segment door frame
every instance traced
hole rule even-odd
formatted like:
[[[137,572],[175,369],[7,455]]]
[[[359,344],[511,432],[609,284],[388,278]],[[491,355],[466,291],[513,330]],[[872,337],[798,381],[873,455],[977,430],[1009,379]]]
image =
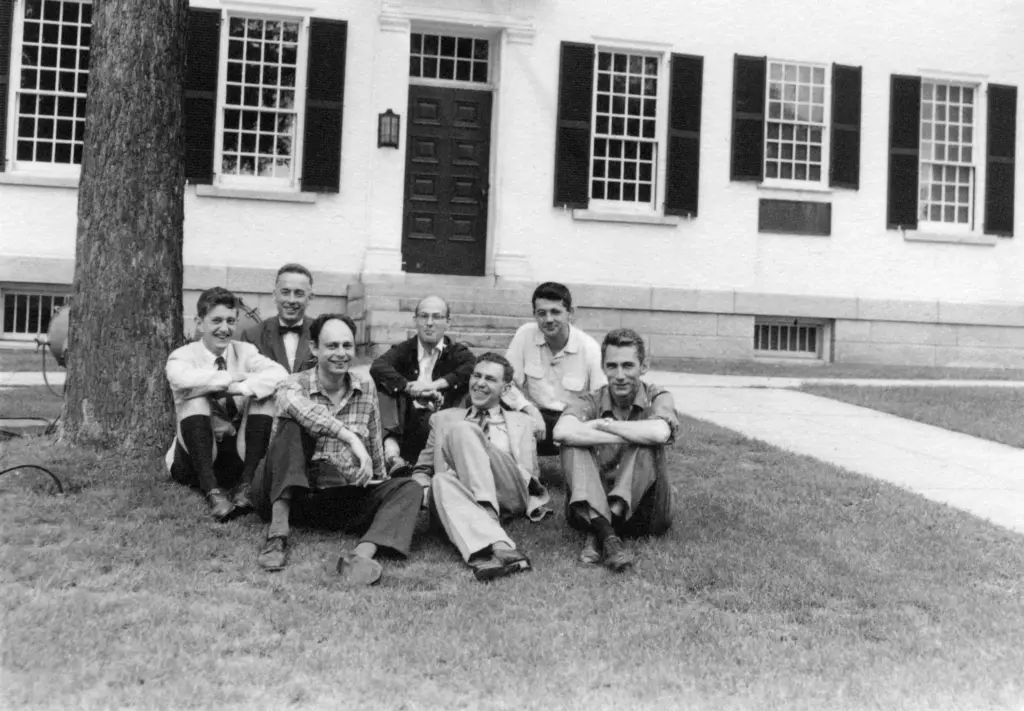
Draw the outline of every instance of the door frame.
[[[500,164],[497,160],[501,106],[501,80],[504,64],[503,60],[507,31],[499,25],[479,27],[455,23],[411,20],[410,33],[446,34],[490,40],[488,83],[479,83],[463,81],[414,78],[405,70],[407,84],[405,93],[407,102],[405,108],[407,127],[410,110],[408,103],[410,85],[418,85],[492,92],[490,128],[490,152],[488,160],[488,177],[489,187],[486,202],[487,216],[484,235],[485,245],[484,276],[493,276],[497,241],[495,237],[498,213],[501,208],[500,189],[501,183]],[[405,207],[404,185],[407,177],[403,166],[403,211]],[[404,65],[409,66],[409,55],[404,56]],[[404,240],[404,228],[400,239]]]

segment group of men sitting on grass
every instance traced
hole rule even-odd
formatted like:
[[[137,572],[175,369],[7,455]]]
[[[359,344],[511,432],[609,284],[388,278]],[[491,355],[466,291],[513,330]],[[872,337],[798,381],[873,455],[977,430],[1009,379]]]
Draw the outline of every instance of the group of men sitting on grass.
[[[504,530],[501,522],[521,515],[538,522],[550,513],[548,492],[540,480],[538,455],[559,455],[564,473],[567,523],[587,534],[579,560],[622,572],[634,559],[621,537],[663,534],[671,525],[672,491],[667,475],[666,450],[679,428],[671,393],[640,379],[647,369],[644,341],[634,330],[614,329],[601,344],[571,324],[572,296],[565,286],[550,281],[537,287],[531,300],[536,321],[519,327],[505,355],[489,352],[478,356],[445,334],[451,323],[450,307],[440,296],[423,297],[415,311],[416,336],[396,345],[373,362],[368,379],[350,370],[356,351],[356,326],[347,315],[326,313],[310,320],[305,314],[313,295],[313,276],[303,265],[287,264],[278,271],[274,292],[278,313],[235,336],[240,304],[231,292],[219,286],[202,292],[197,304],[196,341],[173,351],[165,367],[177,413],[177,433],[166,462],[174,480],[202,490],[215,518],[221,522],[254,510],[270,525],[257,563],[266,570],[281,570],[286,566],[292,524],[359,533],[359,544],[339,558],[337,571],[350,584],[374,584],[383,574],[377,552],[408,556],[421,507],[441,526],[479,580],[486,581],[531,569],[530,561]]]

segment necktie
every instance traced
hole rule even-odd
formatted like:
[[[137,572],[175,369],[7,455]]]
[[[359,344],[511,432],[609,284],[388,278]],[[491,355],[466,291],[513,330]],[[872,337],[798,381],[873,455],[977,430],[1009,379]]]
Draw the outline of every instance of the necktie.
[[[479,409],[478,414],[477,421],[485,436],[489,436],[489,423],[488,412]]]
[[[297,325],[289,326],[279,325],[279,329],[281,334],[283,335],[287,333],[293,333],[301,336],[302,330],[302,324],[295,324]]]
[[[232,396],[228,395],[221,398],[216,398],[215,401],[222,409],[228,421],[233,421],[237,418],[238,412],[237,407]],[[217,357],[215,363],[218,371],[227,371],[226,361],[223,357]]]

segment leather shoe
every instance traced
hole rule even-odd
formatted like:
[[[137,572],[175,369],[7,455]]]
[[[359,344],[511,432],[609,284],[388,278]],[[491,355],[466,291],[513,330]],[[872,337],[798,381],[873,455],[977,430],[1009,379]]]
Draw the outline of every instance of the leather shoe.
[[[386,462],[389,477],[394,478],[411,476],[412,468],[401,456],[397,456]]]
[[[257,562],[260,567],[268,571],[280,571],[285,567],[287,559],[287,536],[275,536],[268,538],[264,547],[258,555]]]
[[[235,507],[234,505],[222,489],[215,488],[206,493],[206,499],[210,507],[213,517],[219,522],[223,522],[227,520],[234,511]]]
[[[380,581],[383,570],[382,565],[376,560],[351,553],[341,555],[337,564],[337,571],[343,580],[350,585],[374,585]]]
[[[626,549],[622,541],[618,536],[613,535],[606,538],[603,543],[604,554],[604,558],[603,562],[606,568],[614,572],[620,572],[632,566],[634,555]]]
[[[602,554],[597,536],[593,534],[588,534],[587,539],[579,555],[580,562],[590,565],[596,565],[602,563]]]
[[[235,487],[231,494],[231,501],[236,510],[235,513],[240,514],[248,513],[252,511],[254,507],[251,497],[250,485],[246,483],[242,483]]]
[[[531,570],[532,566],[526,555],[516,549],[506,548],[492,548],[492,556],[502,563],[508,574],[519,572],[525,572]]]

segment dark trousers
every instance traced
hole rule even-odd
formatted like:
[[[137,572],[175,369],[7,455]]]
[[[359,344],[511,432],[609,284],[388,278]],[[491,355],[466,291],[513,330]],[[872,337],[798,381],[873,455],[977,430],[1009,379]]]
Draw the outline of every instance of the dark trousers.
[[[290,521],[296,524],[360,534],[362,542],[369,542],[404,556],[408,555],[419,509],[423,498],[422,487],[407,477],[365,487],[341,486],[320,489],[315,485],[321,474],[329,474],[328,479],[338,481],[338,472],[323,471],[334,466],[330,462],[312,459],[317,441],[295,421],[282,419],[268,450],[264,468],[258,469],[252,485],[252,497],[256,510],[264,520],[270,520],[273,502],[283,497],[291,499]]]
[[[428,409],[419,409],[414,406],[411,398],[405,395],[392,396],[379,391],[378,395],[384,438],[393,437],[398,441],[402,458],[410,464],[415,463],[426,444],[430,430],[429,419],[433,412]]]
[[[562,462],[566,479],[566,520],[574,528],[584,531],[593,530],[587,514],[591,508],[610,520],[618,535],[630,537],[664,534],[672,524],[673,493],[666,475],[667,468],[665,448],[630,445],[607,445],[591,448],[566,446],[562,448]],[[628,507],[627,517],[623,519],[609,515],[608,498],[620,498]]]
[[[186,451],[179,440],[175,440],[175,451],[170,473],[173,480],[190,487],[199,488],[205,493],[215,488],[229,490],[241,483],[243,463],[237,452],[236,440],[235,436],[225,436],[217,445],[217,456],[213,463],[213,477],[202,476],[201,471],[202,467],[197,467],[194,461],[194,455]]]
[[[553,431],[562,413],[561,411],[543,409],[538,408],[543,418],[546,427],[546,431],[544,440],[538,440],[537,447],[538,454],[542,456],[551,456],[558,455],[560,451],[553,439]]]

